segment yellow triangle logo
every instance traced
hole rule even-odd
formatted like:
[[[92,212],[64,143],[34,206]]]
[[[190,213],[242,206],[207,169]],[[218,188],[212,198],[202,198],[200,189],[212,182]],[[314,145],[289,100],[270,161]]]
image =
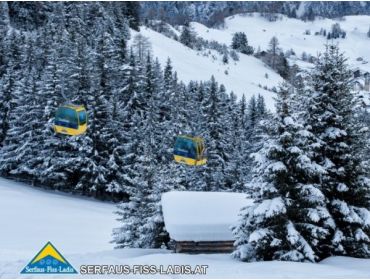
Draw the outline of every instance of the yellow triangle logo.
[[[64,274],[77,273],[77,272],[54,246],[53,246],[51,242],[47,242],[46,244],[36,255],[29,263],[21,272],[21,274]]]
[[[35,263],[40,260],[48,256],[51,256],[63,263],[67,263],[63,256],[61,256],[54,246],[49,242],[44,246],[44,247],[35,257],[31,262],[31,264]]]

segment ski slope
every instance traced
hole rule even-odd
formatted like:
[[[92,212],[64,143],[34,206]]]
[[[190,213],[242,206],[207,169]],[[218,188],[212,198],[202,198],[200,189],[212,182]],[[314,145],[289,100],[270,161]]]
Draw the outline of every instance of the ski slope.
[[[162,265],[166,267],[170,265],[208,265],[207,275],[196,275],[197,278],[370,278],[370,260],[341,257],[331,257],[318,264],[306,263],[280,262],[274,261],[270,262],[244,263],[234,259],[229,254],[202,254],[198,255],[176,254],[164,249],[130,249],[112,250],[113,245],[109,243],[111,230],[116,224],[113,212],[115,208],[113,204],[46,191],[0,178],[0,278],[43,278],[42,274],[23,275],[19,273],[36,254],[47,241],[51,241],[69,262],[78,270],[81,265],[103,264],[108,265]],[[195,278],[191,275],[152,275],[131,274],[127,275],[99,275],[98,278]],[[67,276],[73,278],[93,278],[97,276],[76,274]],[[67,275],[48,274],[46,278],[65,278]]]
[[[244,93],[248,101],[254,95],[260,94],[264,96],[268,109],[274,109],[273,92],[263,89],[264,85],[270,89],[279,85],[283,80],[280,76],[267,66],[260,60],[252,56],[248,56],[243,54],[239,54],[239,61],[234,62],[230,57],[228,64],[223,64],[221,56],[214,51],[208,56],[204,56],[201,52],[191,49],[180,43],[148,28],[142,26],[140,33],[144,36],[148,38],[151,43],[154,57],[157,57],[163,67],[166,63],[167,59],[170,58],[174,69],[177,72],[179,80],[187,83],[192,80],[201,81],[210,80],[212,74],[218,83],[223,84],[229,93],[232,91],[240,98]],[[132,38],[138,32],[132,31]],[[213,54],[217,59],[212,58]],[[229,74],[224,74],[226,70]]]
[[[327,42],[326,37],[314,34],[323,28],[330,32],[332,24],[338,22],[347,35],[345,39],[338,39],[334,40],[349,59],[350,68],[358,68],[363,71],[370,72],[370,54],[369,50],[370,40],[367,36],[370,24],[370,16],[347,16],[340,20],[330,19],[317,19],[313,22],[290,18],[281,15],[282,20],[271,22],[256,13],[249,15],[237,15],[226,18],[224,27],[220,29],[209,28],[197,22],[191,22],[192,29],[198,36],[210,41],[214,40],[220,43],[230,46],[233,34],[237,32],[246,32],[249,44],[256,49],[267,50],[270,39],[274,36],[278,38],[281,48],[285,51],[293,49],[297,57],[288,60],[305,69],[312,68],[312,64],[300,60],[303,52],[315,56],[324,50],[324,46]],[[273,91],[262,89],[266,86],[270,89],[279,85],[283,80],[279,75],[261,61],[252,56],[240,54],[240,60],[235,62],[230,58],[228,64],[223,64],[221,56],[214,51],[210,50],[210,55],[204,57],[204,53],[189,48],[178,42],[148,28],[142,26],[140,33],[151,41],[153,54],[163,66],[170,57],[174,68],[177,72],[179,79],[185,82],[192,80],[202,81],[207,80],[213,75],[219,83],[223,83],[228,91],[232,91],[240,98],[244,93],[248,101],[253,95],[259,94],[264,95],[268,109],[274,110],[274,95]],[[357,57],[362,57],[365,61],[357,61]],[[305,35],[306,30],[310,31],[311,35]],[[138,32],[132,31],[132,38]]]

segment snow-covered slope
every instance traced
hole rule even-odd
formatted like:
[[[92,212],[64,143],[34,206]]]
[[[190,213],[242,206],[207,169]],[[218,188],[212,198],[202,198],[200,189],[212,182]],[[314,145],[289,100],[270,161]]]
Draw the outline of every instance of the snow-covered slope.
[[[182,44],[146,27],[141,27],[140,33],[144,36],[148,38],[151,43],[154,56],[158,58],[159,62],[164,66],[168,57],[171,59],[174,69],[177,73],[180,80],[187,82],[194,80],[202,81],[210,79],[213,74],[217,82],[224,84],[226,88],[229,92],[233,91],[236,95],[240,97],[245,93],[247,100],[254,95],[260,94],[264,96],[268,107],[273,109],[273,93],[260,87],[266,86],[270,89],[284,80],[281,77],[262,62],[254,57],[240,54],[240,61],[234,62],[230,59],[230,64],[223,64],[220,56],[216,61],[210,56],[203,56],[201,53],[189,48]],[[137,33],[133,31],[133,36]],[[268,78],[264,77],[266,73]],[[226,75],[225,71],[229,72]]]
[[[370,278],[370,260],[339,257],[328,258],[319,264],[284,262],[271,262],[243,263],[226,254],[197,255],[175,254],[167,250],[157,249],[130,249],[112,250],[112,244],[109,245],[111,229],[116,226],[113,212],[115,208],[113,204],[106,203],[49,192],[0,178],[0,278],[43,278],[40,274],[28,275],[19,274],[25,265],[31,260],[47,241],[51,241],[69,262],[78,270],[81,265],[161,265],[165,268],[169,265],[200,265],[208,265],[207,275],[168,275],[158,274],[100,275],[99,278],[192,278],[196,277],[209,278]],[[46,278],[65,278],[66,275],[48,274]],[[78,278],[87,278],[79,273],[67,277]],[[88,278],[95,277],[89,274]]]
[[[226,18],[224,29],[213,29],[196,22],[191,23],[192,29],[198,36],[210,41],[214,40],[230,47],[232,37],[235,32],[245,32],[249,42],[256,50],[259,46],[261,50],[267,49],[270,40],[274,35],[278,38],[281,48],[285,51],[293,49],[297,57],[288,61],[295,63],[301,67],[306,69],[313,65],[299,59],[303,52],[315,56],[324,50],[324,46],[327,41],[326,37],[314,34],[323,28],[329,33],[333,24],[338,22],[347,35],[345,39],[339,39],[335,40],[348,57],[351,68],[357,67],[363,71],[370,71],[370,56],[369,48],[370,40],[367,35],[370,23],[370,16],[346,16],[342,20],[324,19],[318,19],[312,22],[281,16],[282,20],[271,22],[256,13],[249,15],[237,15]],[[269,109],[274,109],[273,92],[264,89],[264,87],[271,89],[284,80],[261,61],[252,56],[240,54],[240,61],[230,59],[228,64],[224,64],[219,54],[211,50],[209,56],[204,56],[204,52],[200,52],[189,48],[178,42],[148,28],[142,27],[140,33],[149,39],[152,45],[153,54],[157,57],[162,65],[166,64],[167,57],[171,58],[174,68],[177,72],[179,79],[185,82],[192,80],[208,80],[213,74],[219,83],[224,84],[229,92],[234,91],[238,97],[245,94],[248,100],[252,95],[260,94],[264,96]],[[364,61],[357,61],[357,57],[362,57]],[[305,34],[308,29],[312,35]],[[133,35],[137,34],[133,30]],[[175,29],[171,30],[176,33]]]
[[[114,204],[98,202],[98,201],[45,191],[22,184],[0,178],[0,260],[8,261],[20,258],[31,258],[47,241],[51,241],[55,246],[63,248],[63,252],[70,253],[90,252],[102,250],[112,249],[113,245],[109,243],[111,239],[111,235],[112,229],[116,224],[114,212],[115,208]]]
[[[363,57],[366,61],[370,61],[370,54],[369,50],[370,44],[370,40],[367,36],[370,24],[370,16],[346,16],[342,20],[324,19],[317,19],[311,22],[282,16],[282,19],[272,23],[255,12],[252,16],[246,15],[237,15],[229,17],[225,19],[225,25],[223,29],[215,29],[209,28],[199,23],[193,22],[192,27],[197,34],[207,40],[213,40],[230,45],[232,36],[236,32],[245,32],[248,39],[248,43],[257,49],[259,47],[263,50],[267,48],[270,40],[273,36],[277,36],[281,48],[285,51],[293,48],[299,58],[303,52],[305,52],[314,56],[323,51],[325,43],[327,43],[326,37],[314,34],[322,28],[330,32],[331,26],[335,23],[339,23],[341,27],[346,33],[346,38],[333,40],[338,43],[341,49],[349,58],[349,62],[353,67],[357,66],[364,71],[370,71],[370,63],[364,64],[355,60],[359,57]],[[310,31],[311,35],[305,35],[306,29]]]

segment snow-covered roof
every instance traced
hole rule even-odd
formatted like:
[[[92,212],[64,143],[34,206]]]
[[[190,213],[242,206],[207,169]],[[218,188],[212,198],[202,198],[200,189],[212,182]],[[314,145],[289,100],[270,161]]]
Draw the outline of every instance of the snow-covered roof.
[[[252,199],[247,199],[245,194],[221,192],[203,192],[173,191],[162,194],[162,207],[166,229],[169,233],[171,238],[177,241],[227,241],[234,240],[230,227],[237,222],[240,208],[253,204]]]

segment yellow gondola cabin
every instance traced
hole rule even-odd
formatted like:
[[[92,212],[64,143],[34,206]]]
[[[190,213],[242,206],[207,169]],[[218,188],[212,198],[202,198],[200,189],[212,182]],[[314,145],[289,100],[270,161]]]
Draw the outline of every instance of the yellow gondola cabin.
[[[205,147],[203,138],[199,137],[194,137],[183,135],[179,135],[176,140],[174,150],[174,159],[176,162],[186,164],[192,166],[198,166],[206,164],[207,160],[205,156]]]
[[[66,105],[59,107],[56,113],[54,123],[54,129],[56,133],[64,134],[73,136],[80,135],[86,132],[87,128],[87,113],[84,106],[76,105]]]

